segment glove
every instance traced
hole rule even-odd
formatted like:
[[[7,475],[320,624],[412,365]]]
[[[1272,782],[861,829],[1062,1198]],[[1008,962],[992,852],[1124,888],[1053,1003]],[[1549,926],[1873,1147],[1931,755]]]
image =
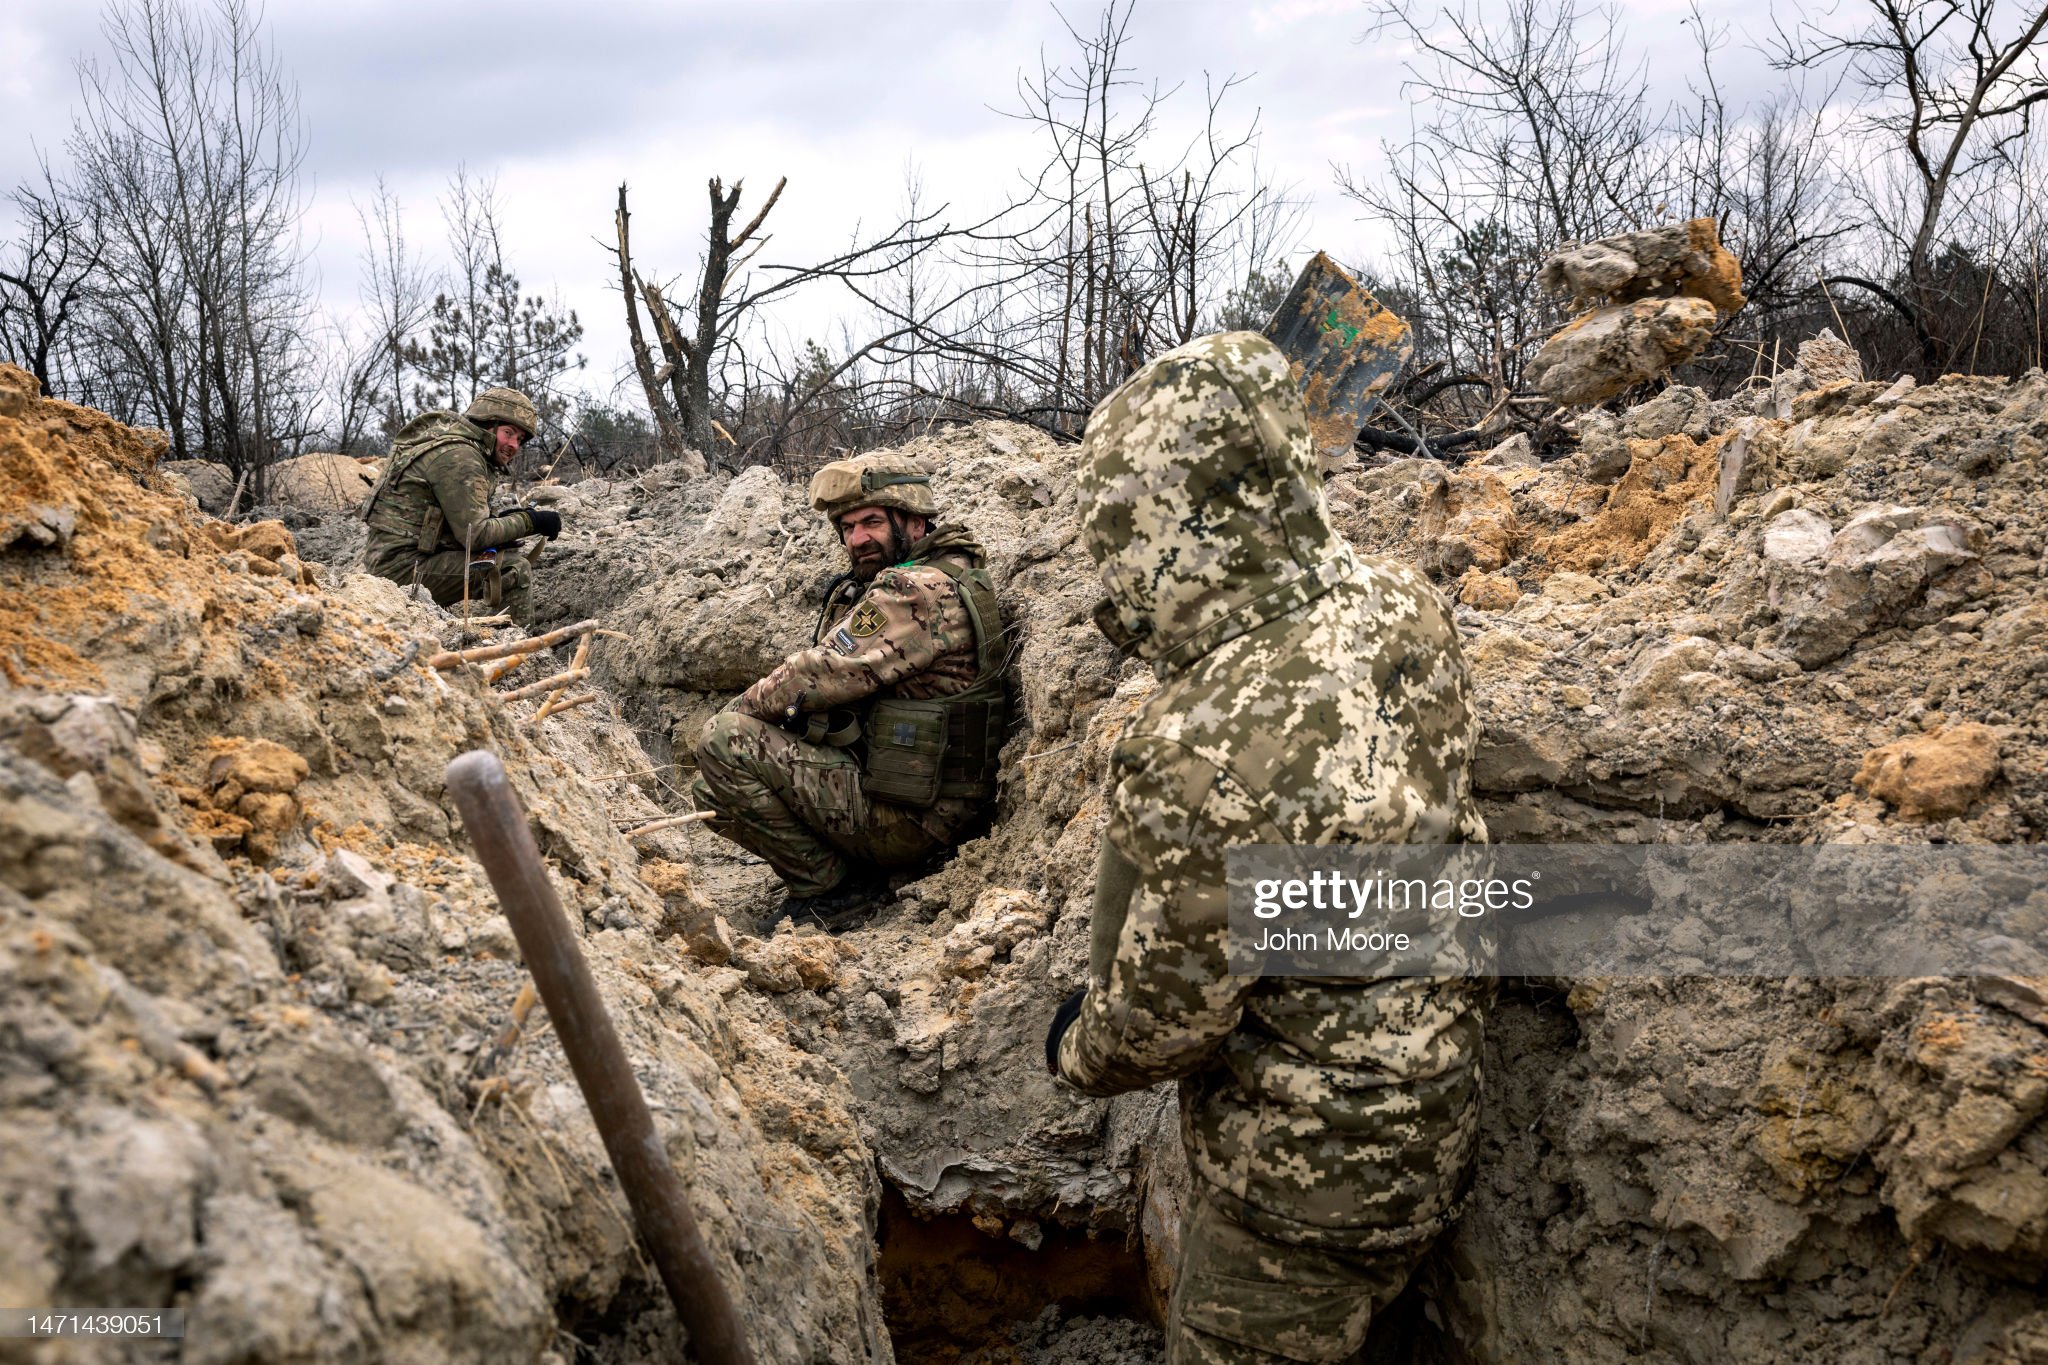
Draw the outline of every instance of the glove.
[[[550,541],[556,540],[562,528],[562,520],[559,514],[553,510],[528,506],[522,510],[526,511],[532,521],[533,533],[545,536]]]
[[[1054,1013],[1046,1038],[1046,1061],[1049,1074],[1058,1076],[1058,1059],[1060,1044],[1064,1034],[1078,1017],[1086,996],[1085,985],[1065,999]]]

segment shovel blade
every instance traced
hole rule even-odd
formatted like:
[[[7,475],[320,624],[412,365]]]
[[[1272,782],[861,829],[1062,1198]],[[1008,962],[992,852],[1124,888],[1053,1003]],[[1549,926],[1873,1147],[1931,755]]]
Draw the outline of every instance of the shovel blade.
[[[1318,252],[1308,263],[1263,331],[1287,356],[1302,392],[1313,440],[1319,454],[1330,455],[1349,450],[1380,395],[1413,354],[1413,333],[1406,322],[1389,310],[1325,254]]]

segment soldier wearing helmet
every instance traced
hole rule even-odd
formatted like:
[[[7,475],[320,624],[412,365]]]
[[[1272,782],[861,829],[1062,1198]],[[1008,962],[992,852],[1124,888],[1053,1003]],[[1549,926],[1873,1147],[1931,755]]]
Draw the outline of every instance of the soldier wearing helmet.
[[[928,471],[907,456],[883,453],[834,462],[818,472],[809,487],[814,508],[830,520],[847,551],[850,568],[828,591],[812,647],[791,655],[708,724],[697,746],[692,794],[699,809],[717,812],[711,828],[767,859],[786,885],[785,915],[837,927],[858,917],[885,894],[884,876],[951,846],[992,795],[1006,718],[1002,621],[980,546],[960,528],[940,527]]]
[[[438,604],[451,607],[466,597],[481,611],[504,610],[523,625],[528,618],[532,553],[519,547],[520,539],[538,534],[552,541],[562,529],[558,512],[525,506],[493,515],[489,499],[495,474],[504,470],[539,425],[533,401],[516,389],[495,386],[479,394],[464,412],[425,411],[401,429],[364,514],[369,530],[363,557],[367,570],[402,584],[424,586]]]

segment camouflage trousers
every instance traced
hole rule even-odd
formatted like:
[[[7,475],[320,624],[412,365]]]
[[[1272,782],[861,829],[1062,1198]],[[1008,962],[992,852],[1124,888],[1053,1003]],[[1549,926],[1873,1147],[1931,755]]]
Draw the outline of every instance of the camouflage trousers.
[[[502,551],[490,558],[495,561],[500,587],[500,603],[494,607],[489,604],[489,569],[480,563],[472,566],[468,591],[473,615],[497,610],[509,614],[514,622],[523,625],[530,620],[531,568],[527,551]],[[461,549],[440,552],[417,560],[417,581],[443,607],[460,607],[464,593],[463,566],[466,557]],[[409,584],[414,572],[409,568],[398,581]]]
[[[836,888],[856,862],[888,869],[915,865],[950,843],[975,810],[975,803],[946,798],[921,811],[869,798],[862,789],[862,772],[854,751],[807,743],[773,725],[732,711],[713,716],[695,750],[698,772],[690,788],[697,808],[719,813],[708,827],[764,858],[781,877],[790,895],[818,895]]]
[[[1198,1187],[1190,1199],[1181,1237],[1181,1257],[1173,1285],[1167,1329],[1167,1365],[1283,1365],[1287,1362],[1346,1362],[1362,1351],[1374,1321],[1403,1290],[1427,1246],[1388,1252],[1336,1251],[1295,1246],[1262,1237],[1223,1215]]]

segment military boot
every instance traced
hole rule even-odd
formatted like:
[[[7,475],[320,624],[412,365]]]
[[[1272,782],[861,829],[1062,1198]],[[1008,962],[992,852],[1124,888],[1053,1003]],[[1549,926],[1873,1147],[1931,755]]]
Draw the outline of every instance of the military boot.
[[[830,891],[814,895],[787,897],[768,925],[769,929],[786,919],[798,924],[814,923],[833,933],[843,932],[861,923],[893,896],[885,876],[878,874],[852,873]]]

